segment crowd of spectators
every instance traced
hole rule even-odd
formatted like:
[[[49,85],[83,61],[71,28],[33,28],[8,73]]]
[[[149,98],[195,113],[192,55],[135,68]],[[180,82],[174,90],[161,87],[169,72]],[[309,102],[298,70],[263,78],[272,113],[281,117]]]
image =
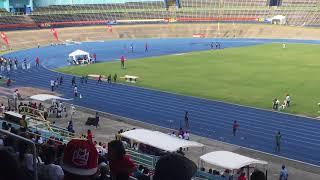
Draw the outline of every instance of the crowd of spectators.
[[[0,167],[4,173],[0,173],[0,179],[10,179],[14,180],[27,179],[33,179],[36,167],[39,180],[94,180],[127,180],[134,177],[139,180],[149,180],[152,176],[154,180],[176,180],[176,178],[183,180],[190,180],[196,171],[196,165],[186,158],[177,154],[173,154],[169,153],[161,157],[156,166],[155,170],[151,172],[148,168],[141,166],[137,166],[126,153],[123,143],[119,140],[114,140],[106,144],[93,142],[89,139],[73,139],[65,145],[60,141],[56,141],[55,139],[39,140],[39,136],[34,135],[24,130],[12,128],[8,129],[6,124],[1,124],[6,130],[28,139],[36,143],[37,150],[36,165],[34,167],[34,154],[30,145],[24,141],[15,139],[11,136],[3,135],[0,136],[0,158],[9,164],[1,163]],[[192,170],[190,173],[190,166]]]
[[[136,143],[131,144],[124,138],[120,138],[120,134],[126,131],[121,129],[116,135],[116,139],[108,143],[96,142],[93,134],[89,129],[86,135],[84,135],[77,139],[73,139],[66,144],[63,140],[56,137],[44,138],[37,132],[28,132],[27,127],[17,128],[11,124],[4,121],[2,124],[2,129],[28,139],[36,144],[37,149],[36,166],[34,166],[34,157],[32,149],[30,145],[23,141],[18,140],[6,135],[0,135],[0,158],[4,156],[11,161],[9,165],[3,168],[7,172],[0,175],[0,179],[31,179],[34,177],[35,167],[37,168],[39,180],[60,180],[64,179],[69,180],[75,179],[94,180],[126,180],[133,177],[139,180],[177,180],[177,178],[183,180],[188,180],[195,175],[197,168],[195,164],[184,156],[182,147],[177,153],[168,153],[147,145],[140,144],[138,149]],[[155,169],[150,169],[134,163],[126,153],[125,148],[132,148],[142,153],[159,156],[160,158],[156,165]],[[222,173],[215,170],[209,170],[208,173],[216,176],[220,176],[226,179],[237,176],[236,180],[245,180],[245,173],[242,171],[232,175],[227,169]],[[174,132],[170,135],[189,140],[189,132],[181,129],[177,132]],[[28,106],[40,110],[45,110],[44,106],[40,103],[38,104],[30,102],[27,104],[19,104],[22,106]],[[66,131],[74,133],[73,121],[69,121]],[[54,102],[52,106],[59,107],[60,102]]]

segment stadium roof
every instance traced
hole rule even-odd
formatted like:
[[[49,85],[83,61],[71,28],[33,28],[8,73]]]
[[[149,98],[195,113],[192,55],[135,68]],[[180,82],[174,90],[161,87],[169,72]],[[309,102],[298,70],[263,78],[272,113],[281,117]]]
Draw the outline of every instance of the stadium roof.
[[[191,147],[201,147],[205,146],[203,144],[192,141],[181,139],[158,131],[154,131],[143,129],[137,129],[133,130],[127,131],[121,134],[123,137],[134,140],[134,141],[142,143],[159,149],[171,152],[175,152],[175,151],[179,150],[180,147],[184,148]]]
[[[236,170],[249,165],[254,164],[260,164],[264,165],[269,164],[265,161],[263,161],[255,159],[241,155],[232,152],[226,151],[215,151],[206,154],[200,157],[201,160],[212,165],[213,165],[231,170]]]

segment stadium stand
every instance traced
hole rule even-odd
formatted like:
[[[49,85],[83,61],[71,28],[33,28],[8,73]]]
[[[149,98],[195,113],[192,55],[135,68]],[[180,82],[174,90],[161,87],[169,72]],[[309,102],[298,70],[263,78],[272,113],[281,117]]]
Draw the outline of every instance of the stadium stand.
[[[269,0],[247,0],[243,1],[225,0],[181,0],[179,8],[173,7],[166,9],[164,1],[149,1],[117,3],[112,2],[101,4],[100,0],[96,3],[88,4],[76,3],[79,1],[74,1],[74,4],[59,3],[43,3],[39,5],[35,2],[33,11],[28,16],[22,15],[17,15],[10,13],[4,8],[0,9],[1,24],[21,24],[20,28],[25,26],[32,27],[29,23],[35,23],[33,27],[37,27],[42,24],[53,24],[58,21],[61,25],[72,25],[71,21],[87,21],[87,24],[100,24],[104,21],[125,20],[119,23],[134,21],[136,23],[150,23],[155,21],[145,21],[159,19],[166,20],[171,19],[171,22],[188,22],[192,21],[197,22],[205,21],[210,22],[228,22],[271,23],[266,19],[279,15],[285,16],[288,25],[307,26],[315,26],[319,25],[317,18],[319,3],[317,0],[283,0],[279,6],[269,6]],[[14,28],[19,26],[8,26],[8,28]],[[158,23],[164,23],[159,20]],[[63,24],[60,22],[66,22]]]

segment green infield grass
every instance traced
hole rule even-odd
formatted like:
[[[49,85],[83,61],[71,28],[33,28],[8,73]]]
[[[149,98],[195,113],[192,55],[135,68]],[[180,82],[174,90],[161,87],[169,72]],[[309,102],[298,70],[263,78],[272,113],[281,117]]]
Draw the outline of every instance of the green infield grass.
[[[233,48],[229,48],[221,50],[202,51],[176,55],[170,55],[146,58],[126,61],[126,69],[120,69],[120,61],[101,63],[85,66],[71,66],[58,69],[61,72],[78,75],[93,74],[101,74],[105,75],[118,73],[118,77],[126,75],[140,76],[140,81],[134,85],[187,95],[245,105],[267,109],[271,109],[273,98],[277,97],[282,104],[286,93],[290,94],[292,101],[292,106],[284,111],[289,113],[300,114],[316,117],[320,108],[317,104],[320,102],[320,45],[306,44],[287,44],[287,49],[282,49],[282,44],[265,44],[261,45]]]

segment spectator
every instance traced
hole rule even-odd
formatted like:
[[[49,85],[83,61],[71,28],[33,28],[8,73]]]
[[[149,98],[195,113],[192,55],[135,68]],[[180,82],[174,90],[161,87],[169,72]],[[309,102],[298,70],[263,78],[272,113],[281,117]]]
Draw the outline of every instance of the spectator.
[[[214,173],[213,172],[211,168],[208,170],[209,175],[210,174]]]
[[[99,170],[100,174],[95,180],[111,180],[109,176],[108,178],[108,175],[107,175],[109,171],[108,166],[106,163],[102,163],[102,164]]]
[[[90,129],[88,129],[87,134],[87,138],[92,144],[93,140],[93,135]]]
[[[87,140],[79,139],[72,139],[67,145],[64,151],[63,162],[62,169],[63,167],[64,173],[65,175],[64,180],[92,180],[97,172],[98,158],[98,154],[93,144]]]
[[[288,172],[286,168],[285,169],[285,165],[282,165],[282,168],[280,172],[280,176],[279,179],[282,180],[287,180],[288,178]]]
[[[177,152],[179,154],[183,156],[186,154],[183,152],[183,150],[181,146]]]
[[[22,117],[20,121],[20,127],[21,125],[20,129],[23,133],[24,132],[27,130],[27,125],[28,127],[26,119],[26,115],[22,115]]]
[[[17,154],[18,158],[18,161],[25,172],[29,177],[32,177],[34,168],[33,167],[33,156],[30,152],[29,154],[29,148],[27,144],[23,142],[20,142],[18,145],[18,150]]]
[[[143,175],[138,178],[138,180],[150,180],[149,169],[145,168],[143,171]]]
[[[251,175],[250,178],[252,180],[265,180],[266,179],[265,174],[261,171],[257,169],[255,169]]]
[[[189,140],[190,139],[190,135],[189,135],[188,131],[185,131],[183,135],[183,136],[185,140]]]
[[[138,169],[134,172],[133,176],[136,178],[138,178],[142,176],[143,175],[143,171],[144,169],[143,165],[139,165]]]
[[[71,121],[69,121],[67,128],[68,131],[72,133],[76,133],[75,132],[73,128],[73,122]]]
[[[180,128],[178,134],[179,138],[180,136],[183,137],[184,132],[182,128]]]
[[[111,176],[112,180],[128,180],[131,173],[135,171],[135,166],[132,160],[126,154],[125,148],[124,147],[121,141],[117,140],[114,140],[108,143],[108,156],[110,168]]]
[[[0,148],[0,157],[1,161],[0,166],[1,171],[0,175],[0,179],[3,180],[21,180],[26,179],[26,177],[13,153],[10,152],[8,148]]]
[[[3,103],[2,103],[0,107],[0,113],[2,113],[2,115],[5,111],[5,107]]]
[[[245,172],[241,172],[240,177],[239,175],[238,180],[246,180]]]
[[[228,180],[231,178],[230,171],[229,169],[225,169],[224,173],[223,171],[222,177],[223,177]]]
[[[176,137],[175,132],[172,132],[171,136],[172,136]]]
[[[3,130],[7,130],[7,124],[4,120],[2,123],[2,128]]]
[[[195,163],[188,159],[178,154],[174,153],[171,153],[161,157],[158,161],[155,168],[155,173],[153,179],[154,180],[189,180],[193,177],[197,170]]]
[[[62,169],[59,165],[54,164],[54,162],[56,159],[56,152],[54,148],[50,146],[44,150],[45,164],[40,166],[38,171],[40,179],[53,180],[63,180],[64,176],[64,173]]]

